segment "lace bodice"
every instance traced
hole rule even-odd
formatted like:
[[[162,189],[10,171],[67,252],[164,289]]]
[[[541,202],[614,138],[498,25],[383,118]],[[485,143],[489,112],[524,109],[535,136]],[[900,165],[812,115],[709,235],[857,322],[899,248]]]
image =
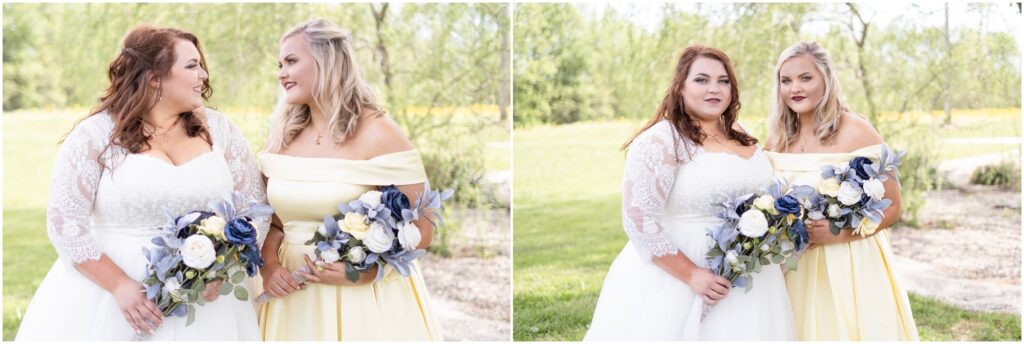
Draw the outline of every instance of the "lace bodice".
[[[646,258],[669,255],[679,251],[665,235],[664,220],[688,217],[699,218],[710,218],[714,216],[714,203],[721,201],[725,195],[735,195],[752,192],[772,182],[772,168],[770,162],[759,147],[748,160],[730,153],[706,152],[700,147],[678,135],[667,121],[662,121],[640,134],[629,147],[624,174],[622,210],[624,229],[637,251]]]
[[[232,191],[239,191],[245,196],[245,205],[254,202],[266,204],[265,190],[256,161],[240,131],[223,114],[206,109],[207,126],[213,143],[212,150],[177,166],[159,158],[145,154],[128,154],[126,149],[115,146],[106,149],[114,124],[111,117],[105,113],[92,116],[81,122],[69,135],[59,149],[54,166],[47,212],[47,233],[58,254],[68,267],[92,259],[99,259],[102,253],[95,242],[94,232],[103,231],[131,235],[153,235],[153,228],[165,224],[168,220],[164,210],[176,215],[195,210],[206,210],[208,202],[222,199]],[[269,227],[269,218],[256,220],[261,243]],[[103,168],[98,159],[102,154]]]

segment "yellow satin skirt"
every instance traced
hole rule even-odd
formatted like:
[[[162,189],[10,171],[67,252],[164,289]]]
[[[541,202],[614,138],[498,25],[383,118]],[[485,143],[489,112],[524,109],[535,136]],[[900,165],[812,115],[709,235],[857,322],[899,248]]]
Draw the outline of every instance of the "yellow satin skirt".
[[[887,232],[883,230],[874,236],[846,243],[818,246],[806,252],[800,257],[797,270],[786,273],[786,282],[796,322],[797,339],[820,341],[874,341],[919,340],[907,293],[900,286],[893,270],[893,254]]]
[[[268,341],[422,341],[443,340],[439,324],[430,311],[429,297],[418,264],[414,262],[414,268],[409,277],[404,277],[389,267],[381,281],[361,286],[339,286],[311,283],[305,289],[279,299],[273,299],[259,308],[259,321],[263,340]],[[304,254],[314,257],[314,247],[291,242],[283,241],[279,252],[283,265],[292,272],[305,265]]]

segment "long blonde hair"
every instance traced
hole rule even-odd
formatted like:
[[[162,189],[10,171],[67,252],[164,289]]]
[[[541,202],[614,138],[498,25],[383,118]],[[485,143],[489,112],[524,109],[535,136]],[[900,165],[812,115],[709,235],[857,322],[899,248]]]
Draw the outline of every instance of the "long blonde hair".
[[[780,71],[783,64],[791,58],[806,54],[813,58],[818,69],[825,81],[825,86],[822,98],[815,107],[815,121],[814,134],[823,143],[832,142],[838,130],[841,116],[847,109],[842,99],[838,78],[833,67],[833,63],[829,52],[814,42],[800,42],[784,50],[778,58],[774,76],[774,82],[772,87],[771,112],[769,119],[770,126],[768,147],[776,151],[783,151],[787,149],[800,130],[799,115],[786,105],[780,89]]]
[[[302,34],[313,58],[317,80],[312,91],[313,103],[328,116],[329,137],[337,143],[342,143],[354,133],[361,116],[374,112],[378,116],[384,113],[372,90],[363,78],[354,56],[350,35],[328,21],[320,19],[312,19],[293,28],[280,39],[280,43],[292,36]],[[309,104],[288,104],[281,95],[272,117],[269,137],[267,143],[267,152],[278,153],[285,148],[301,130],[311,124],[311,112]]]

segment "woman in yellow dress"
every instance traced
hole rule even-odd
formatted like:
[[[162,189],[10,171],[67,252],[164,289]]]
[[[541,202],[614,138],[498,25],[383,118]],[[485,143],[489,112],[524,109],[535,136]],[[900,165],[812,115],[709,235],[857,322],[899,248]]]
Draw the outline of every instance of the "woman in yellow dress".
[[[807,225],[811,246],[799,259],[797,270],[787,273],[786,281],[796,321],[798,340],[919,340],[906,291],[900,287],[893,265],[893,253],[886,229],[898,220],[900,213],[900,185],[895,177],[885,182],[885,197],[893,201],[876,228],[858,228],[860,234],[854,234],[850,228],[843,229],[838,236],[830,233],[828,220],[808,221]],[[817,188],[821,180],[820,168],[825,165],[846,165],[853,157],[867,157],[877,164],[883,142],[882,137],[865,118],[849,111],[844,105],[829,52],[814,43],[803,42],[786,49],[778,59],[773,86],[772,111],[769,123],[768,153],[777,175],[785,177],[791,185],[809,185]]]
[[[327,215],[337,214],[339,204],[357,199],[363,193],[392,183],[411,199],[424,191],[425,173],[419,154],[397,124],[384,114],[355,62],[349,35],[325,20],[311,20],[292,29],[281,40],[278,77],[285,93],[274,114],[266,150],[258,156],[267,182],[269,202],[277,212],[262,251],[266,266],[261,271],[264,291],[273,298],[258,310],[263,340],[357,340],[368,341],[391,340],[442,340],[439,324],[432,314],[428,294],[418,266],[414,264],[410,276],[404,277],[388,266],[381,279],[375,281],[376,267],[362,274],[357,282],[346,280],[344,264],[315,262],[314,246],[305,244]],[[415,223],[421,230],[420,249],[432,242],[434,227],[425,218]],[[294,281],[290,274],[304,266],[311,267],[312,274],[303,274],[307,281],[301,284]]]

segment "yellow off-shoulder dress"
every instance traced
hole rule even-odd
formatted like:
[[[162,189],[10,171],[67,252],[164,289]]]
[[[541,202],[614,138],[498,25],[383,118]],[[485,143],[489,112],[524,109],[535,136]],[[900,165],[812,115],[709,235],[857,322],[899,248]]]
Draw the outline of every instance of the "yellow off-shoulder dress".
[[[262,338],[267,341],[304,340],[327,341],[378,341],[391,340],[414,341],[443,340],[438,320],[432,314],[429,296],[418,264],[414,264],[411,275],[405,278],[389,267],[382,280],[362,286],[340,286],[310,283],[306,289],[262,305],[258,312]],[[426,174],[418,151],[411,150],[383,155],[367,160],[297,157],[262,152],[259,157],[267,182],[268,201],[282,222],[285,236],[278,253],[283,265],[292,272],[305,265],[304,255],[315,257],[314,246],[306,244],[326,216],[339,213],[337,205],[356,199],[365,192],[383,185],[406,185],[426,182]]]
[[[893,265],[894,254],[886,231],[882,230],[873,236],[844,243],[819,246],[803,253],[798,262],[798,269],[786,273],[786,282],[796,322],[797,338],[801,340],[830,341],[868,341],[919,340],[906,291],[900,287]],[[881,145],[873,145],[848,153],[768,153],[777,176],[785,177],[791,185],[809,185],[817,187],[821,179],[820,168],[825,165],[841,165],[856,157],[866,157],[877,163],[881,152]]]

